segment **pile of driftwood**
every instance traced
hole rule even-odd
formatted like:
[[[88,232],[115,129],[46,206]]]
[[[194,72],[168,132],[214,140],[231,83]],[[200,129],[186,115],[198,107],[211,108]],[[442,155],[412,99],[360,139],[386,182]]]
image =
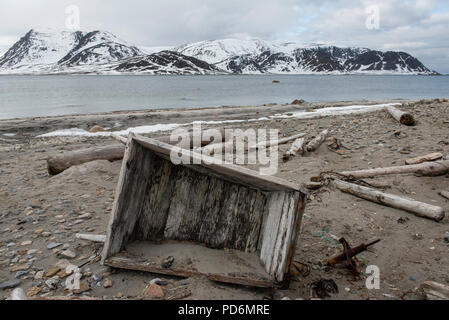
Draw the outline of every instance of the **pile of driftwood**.
[[[374,178],[381,176],[400,174],[414,174],[420,176],[441,176],[449,173],[449,160],[443,159],[443,154],[439,153],[432,153],[406,160],[404,166],[385,167],[372,169],[338,172],[328,172],[320,174],[320,176],[312,178],[312,182],[303,185],[310,189],[318,189],[324,185],[331,185],[343,192],[383,205],[398,209],[404,210],[418,216],[434,220],[438,222],[444,218],[445,214],[443,208],[418,201],[410,198],[387,193],[376,189],[376,187],[384,188],[386,184],[364,181],[361,179]],[[414,117],[409,113],[403,112],[393,107],[388,107],[387,110],[391,115],[395,119],[402,124],[409,125],[415,125]],[[449,199],[449,192],[443,190],[438,194]]]

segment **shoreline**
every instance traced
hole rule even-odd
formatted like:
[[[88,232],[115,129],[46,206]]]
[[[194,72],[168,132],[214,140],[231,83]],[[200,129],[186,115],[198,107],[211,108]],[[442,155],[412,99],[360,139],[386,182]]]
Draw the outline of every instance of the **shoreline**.
[[[0,119],[0,136],[4,138],[4,134],[15,134],[14,138],[21,137],[32,137],[58,130],[75,128],[88,130],[95,125],[99,125],[105,128],[123,129],[146,125],[159,125],[177,123],[188,124],[194,121],[215,121],[219,122],[239,120],[243,121],[299,111],[317,110],[329,107],[342,107],[354,105],[373,105],[393,103],[412,103],[417,101],[404,99],[393,99],[389,100],[373,100],[318,102],[313,103],[307,102],[300,104],[269,104],[257,106],[229,106],[186,108],[170,109],[172,108],[105,112],[71,115],[66,115],[5,119]]]

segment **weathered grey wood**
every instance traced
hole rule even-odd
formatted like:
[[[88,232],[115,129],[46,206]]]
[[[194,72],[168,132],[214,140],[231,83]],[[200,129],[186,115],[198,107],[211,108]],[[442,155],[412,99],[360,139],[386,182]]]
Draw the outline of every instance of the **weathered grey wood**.
[[[103,146],[68,152],[61,154],[52,156],[47,159],[47,167],[49,174],[54,175],[58,174],[75,165],[79,165],[84,163],[93,161],[98,160],[107,160],[111,161],[118,160],[122,159],[125,151],[125,147],[121,145],[106,145],[108,146]]]
[[[284,161],[286,161],[295,156],[299,154],[300,155],[302,155],[304,152],[304,147],[305,139],[303,138],[298,138],[298,139],[294,141],[290,149],[284,153],[283,157]]]
[[[187,150],[174,147],[156,140],[137,135],[133,138],[138,143],[155,152],[162,157],[169,158],[172,151],[173,152],[177,152],[187,157],[190,163],[202,162],[201,166],[203,169],[207,169],[208,173],[214,173],[224,179],[238,179],[234,180],[252,187],[258,189],[270,191],[305,191],[302,186],[273,176],[262,176],[251,170],[232,164],[224,163],[218,159],[198,154]],[[189,165],[189,168],[196,169],[194,165]]]
[[[111,134],[111,137],[121,143],[125,145],[127,144],[128,139],[124,137],[117,134]]]
[[[414,215],[434,220],[438,222],[442,220],[445,216],[444,211],[441,207],[431,205],[421,202],[391,194],[386,193],[373,189],[339,180],[334,180],[332,183],[335,187],[342,191],[367,200],[391,207],[407,211],[413,213]]]
[[[401,166],[370,169],[351,171],[346,171],[339,173],[348,177],[352,177],[358,179],[368,178],[372,178],[378,176],[394,174],[417,174],[423,176],[439,176],[444,175],[449,172],[449,160],[441,160],[443,161],[427,162],[423,163],[414,165],[409,165]]]
[[[75,236],[77,239],[89,241],[101,243],[104,243],[106,240],[106,235],[87,234],[85,234],[77,233]]]
[[[328,130],[324,130],[317,136],[313,139],[307,144],[306,149],[307,152],[311,152],[315,151],[324,143],[327,138],[329,134],[329,132]]]
[[[425,162],[433,161],[441,159],[443,156],[443,154],[439,153],[433,153],[425,155],[416,157],[415,158],[407,159],[405,162],[406,165],[410,165],[419,164]]]
[[[441,190],[439,194],[443,197],[447,199],[449,199],[449,191]]]
[[[280,282],[285,280],[291,263],[292,250],[296,247],[292,243],[299,231],[298,226],[303,210],[304,197],[303,188],[278,178],[261,176],[253,171],[230,164],[213,163],[207,163],[174,165],[170,160],[170,154],[174,151],[184,153],[191,161],[205,159],[193,152],[175,147],[156,140],[131,135],[128,140],[127,150],[124,159],[115,198],[112,215],[102,256],[102,262],[110,265],[110,258],[121,252],[127,243],[135,241],[162,241],[166,240],[185,241],[204,244],[213,249],[231,249],[250,254],[254,254],[260,258],[271,281]],[[231,275],[221,274],[215,277],[226,279]],[[258,251],[263,247],[263,253]]]
[[[398,109],[393,106],[389,106],[388,105],[387,110],[389,113],[394,119],[402,124],[410,126],[415,124],[415,120],[412,114],[408,113],[409,112],[404,112]]]
[[[250,146],[249,149],[250,150],[258,149],[259,148],[263,147],[268,148],[274,145],[282,145],[294,140],[304,137],[307,134],[303,133],[300,133],[302,134],[299,134],[283,138],[275,140],[273,140],[263,141],[258,143],[254,146]]]
[[[420,287],[426,296],[427,301],[428,300],[449,300],[449,286],[439,283],[432,281],[427,281],[422,283]]]

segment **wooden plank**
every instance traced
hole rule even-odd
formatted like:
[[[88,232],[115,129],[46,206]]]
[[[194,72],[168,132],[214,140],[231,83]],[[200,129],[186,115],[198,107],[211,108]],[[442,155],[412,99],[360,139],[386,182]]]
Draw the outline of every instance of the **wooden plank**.
[[[216,250],[208,248],[204,246],[188,242],[172,241],[164,241],[160,243],[137,242],[127,245],[127,253],[121,253],[113,256],[106,259],[105,264],[112,267],[148,272],[173,276],[189,277],[198,276],[205,276],[214,281],[258,287],[274,287],[275,283],[268,274],[266,274],[259,262],[258,257],[256,253],[251,254],[245,253],[235,250]],[[163,259],[168,255],[173,256],[174,260],[173,265],[167,268],[160,266]]]
[[[128,222],[125,215],[122,210],[122,206],[124,203],[123,197],[125,199],[127,195],[123,193],[126,186],[132,178],[126,174],[129,166],[136,156],[135,152],[137,144],[133,141],[133,134],[130,134],[128,138],[128,142],[126,147],[119,178],[118,184],[115,193],[114,201],[110,219],[108,224],[105,244],[103,248],[101,264],[104,263],[105,258],[120,252],[126,240],[125,238],[130,234],[125,234],[124,230],[128,229],[128,232],[134,225],[135,218],[132,217]],[[124,227],[132,223],[132,226]]]
[[[253,187],[267,191],[303,191],[306,193],[302,186],[285,180],[280,178],[269,176],[262,176],[251,170],[232,164],[225,164],[215,158],[202,155],[172,146],[153,139],[147,138],[140,136],[135,136],[134,140],[140,144],[157,153],[166,157],[170,157],[171,152],[178,152],[190,160],[190,163],[200,162],[203,168],[206,168],[216,173],[217,173],[225,179],[228,177],[233,177],[244,183]],[[193,167],[194,165],[188,165]]]

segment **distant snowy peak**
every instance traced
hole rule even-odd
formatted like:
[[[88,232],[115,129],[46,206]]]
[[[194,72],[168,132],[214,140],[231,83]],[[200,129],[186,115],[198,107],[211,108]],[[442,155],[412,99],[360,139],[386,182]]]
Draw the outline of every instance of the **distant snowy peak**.
[[[61,32],[62,33],[39,32],[31,30],[11,47],[0,60],[0,68],[18,68],[36,64],[43,65],[53,64],[63,58],[70,49],[75,46],[79,37],[79,33]]]
[[[58,61],[58,65],[65,66],[75,66],[93,64],[105,64],[114,62],[144,54],[141,50],[136,47],[124,42],[113,35],[107,32],[94,31],[84,34],[82,34],[78,41],[77,45],[72,48],[62,59]]]
[[[132,57],[144,54],[141,50],[134,46],[130,45],[107,32],[98,31],[88,32],[42,32],[31,30],[15,44],[0,60],[0,69],[7,69],[18,72],[45,71],[49,72],[82,65],[93,65],[106,64],[115,62]]]
[[[417,59],[404,52],[382,52],[363,48],[341,47],[313,44],[309,45],[290,43],[273,42],[258,40],[243,40],[225,39],[227,40],[204,41],[177,47],[176,51],[208,62],[231,73],[246,74],[272,73],[276,74],[289,73],[297,74],[312,73],[360,73],[371,74],[378,73],[401,74],[434,74],[434,72],[428,69]]]
[[[136,57],[125,60],[112,69],[119,72],[134,73],[159,74],[181,74],[185,75],[190,74],[218,74],[227,73],[215,66],[201,60],[172,51],[163,51],[149,55]]]

